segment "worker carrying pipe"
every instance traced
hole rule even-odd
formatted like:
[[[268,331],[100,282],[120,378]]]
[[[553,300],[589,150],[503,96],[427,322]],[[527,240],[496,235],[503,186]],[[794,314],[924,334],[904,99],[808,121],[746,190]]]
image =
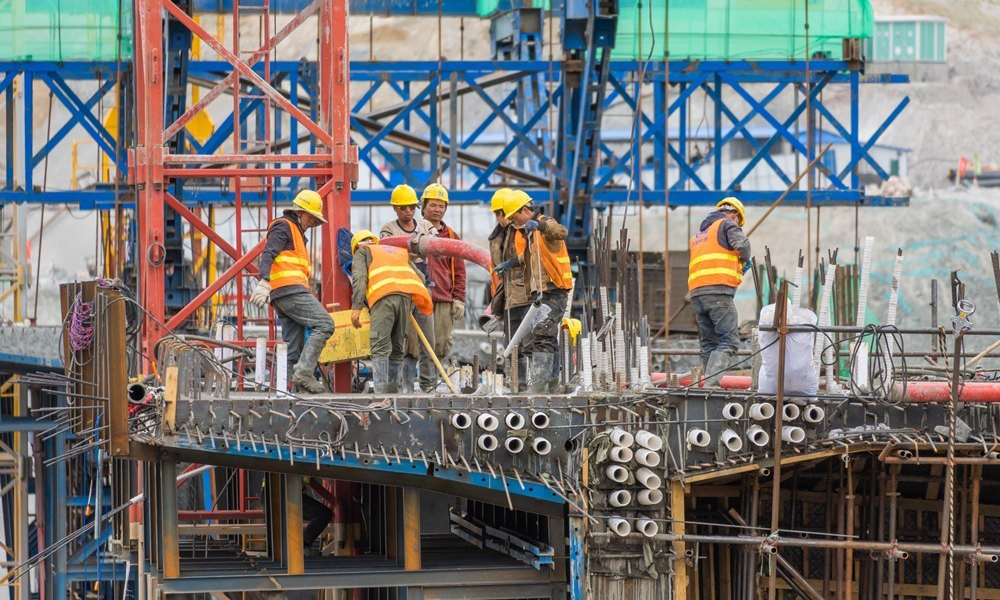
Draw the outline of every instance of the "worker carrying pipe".
[[[283,216],[275,219],[268,226],[265,247],[260,256],[259,269],[260,279],[248,302],[262,310],[270,303],[276,312],[281,329],[283,341],[287,344],[288,371],[293,373],[291,380],[298,392],[321,393],[326,391],[325,385],[314,376],[321,351],[334,331],[334,320],[311,291],[309,281],[312,268],[304,234],[306,230],[327,223],[323,215],[323,200],[317,192],[310,190],[301,190],[292,202],[295,208],[283,211]]]
[[[558,348],[557,334],[566,309],[573,280],[567,248],[565,242],[569,231],[556,220],[539,214],[527,193],[517,189],[505,200],[504,213],[514,231],[513,237],[515,257],[494,267],[494,272],[502,273],[516,266],[524,267],[523,280],[537,313],[542,316],[532,321],[527,318],[513,335],[512,343],[520,337],[521,352],[531,355],[529,391],[535,393],[554,392],[558,386],[561,363],[557,356]],[[530,332],[525,326],[531,322]]]
[[[410,259],[407,251],[399,248],[379,245],[379,239],[369,230],[360,230],[351,239],[352,265],[352,304],[351,323],[356,328],[361,328],[361,310],[367,302],[370,312],[370,343],[374,389],[375,393],[399,393],[402,388],[402,363],[405,353],[404,339],[410,315],[414,307],[425,316],[433,312],[432,299],[417,268]]]
[[[742,280],[742,275],[750,268],[751,244],[742,229],[745,222],[745,212],[743,204],[733,196],[719,201],[715,208],[701,223],[699,233],[689,240],[690,258],[688,284],[688,296],[695,313],[699,331],[702,368],[707,385],[718,385],[738,347],[738,316],[733,297]]]
[[[444,363],[451,352],[454,322],[464,320],[466,295],[466,269],[464,261],[453,257],[427,257],[427,286],[434,304],[433,319],[433,338],[428,337],[439,360]],[[430,183],[421,194],[422,207],[420,212],[424,220],[433,230],[432,235],[443,239],[460,240],[459,235],[443,221],[449,205],[448,191],[439,183]],[[437,387],[437,375],[435,371],[420,372],[420,385],[422,390],[431,391]]]
[[[427,220],[418,218],[416,213],[420,204],[415,189],[408,185],[404,184],[394,187],[390,197],[390,205],[398,218],[384,224],[379,233],[380,238],[391,238],[402,236],[432,237],[437,235],[436,229]],[[402,366],[403,393],[413,391],[411,386],[418,382],[418,360],[420,374],[425,382],[423,388],[430,388],[433,384],[433,374],[437,370],[427,351],[423,347],[414,325],[408,323],[405,341],[405,354]],[[416,313],[415,320],[427,340],[434,340],[434,316]],[[421,255],[411,250],[411,260],[427,281],[427,263]]]
[[[521,324],[532,302],[525,283],[523,267],[515,262],[514,266],[492,273],[495,280],[491,300],[488,311],[493,320],[501,319],[504,328],[505,344],[508,344]],[[498,223],[489,237],[491,264],[498,265],[516,259],[517,253],[514,239],[517,231],[506,216],[504,208],[505,202],[516,193],[507,187],[496,191],[491,199],[491,208]],[[519,389],[525,389],[525,380],[527,376],[527,355],[519,352],[518,359]]]

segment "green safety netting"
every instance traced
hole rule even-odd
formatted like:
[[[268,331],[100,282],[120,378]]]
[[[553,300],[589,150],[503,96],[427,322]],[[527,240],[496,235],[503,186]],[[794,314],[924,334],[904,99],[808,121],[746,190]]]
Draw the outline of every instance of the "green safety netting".
[[[118,58],[118,33],[120,22],[122,35],[121,59],[130,59],[132,54],[132,0],[0,0],[0,60],[23,61],[47,61],[114,60]],[[122,14],[119,20],[119,6]]]
[[[540,8],[548,11],[551,5],[551,0],[477,0],[476,4],[478,16],[487,17],[498,11],[508,11],[516,7],[521,8]]]
[[[663,60],[665,23],[669,23],[669,55],[672,60],[693,59],[780,59],[805,58],[807,40],[805,23],[808,3],[808,54],[814,58],[819,53],[834,59],[842,58],[842,38],[870,38],[873,30],[873,13],[869,0],[669,0],[669,14],[665,15],[666,0],[644,0],[640,11],[639,0],[619,0],[619,20],[613,59],[647,58],[652,50],[652,59]]]

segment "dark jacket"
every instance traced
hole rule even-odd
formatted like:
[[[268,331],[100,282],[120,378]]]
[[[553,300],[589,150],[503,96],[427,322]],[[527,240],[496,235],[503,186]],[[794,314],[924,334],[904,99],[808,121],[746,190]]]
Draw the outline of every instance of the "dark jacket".
[[[426,257],[427,269],[426,268],[428,286],[433,302],[451,302],[456,299],[465,303],[466,285],[466,266],[464,260],[456,258],[434,257]],[[460,239],[458,235],[442,221],[437,230],[438,236],[443,238]]]
[[[265,247],[260,256],[259,263],[259,275],[261,279],[270,280],[269,275],[273,261],[280,252],[294,249],[294,243],[291,230],[286,222],[277,219],[269,225]],[[279,298],[298,293],[311,293],[310,289],[303,285],[293,285],[284,287],[271,291],[270,298],[272,302]],[[299,219],[298,211],[290,210],[284,210],[282,217],[294,223],[303,233],[303,239],[304,245],[308,243]]]
[[[717,211],[713,211],[702,221],[699,231],[705,231],[717,220],[726,219],[718,229],[718,243],[727,250],[734,250],[738,252],[741,263],[749,262],[751,254],[750,243],[742,229],[736,222],[726,218],[724,213]],[[724,285],[712,285],[696,288],[689,293],[691,297],[713,294],[723,294],[731,296],[735,295],[735,288]]]

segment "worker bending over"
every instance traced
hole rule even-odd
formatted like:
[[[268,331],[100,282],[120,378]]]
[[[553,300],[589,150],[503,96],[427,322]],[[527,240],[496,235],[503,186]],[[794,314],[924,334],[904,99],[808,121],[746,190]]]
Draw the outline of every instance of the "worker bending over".
[[[370,342],[374,388],[375,393],[399,393],[401,389],[401,366],[404,355],[404,342],[407,323],[414,306],[423,314],[431,314],[433,309],[431,298],[420,275],[405,249],[378,245],[378,239],[371,231],[361,230],[354,235],[351,242],[353,256],[352,273],[352,326],[361,328],[361,311],[367,301],[370,311]]]
[[[417,234],[433,236],[437,234],[436,229],[425,220],[417,219],[416,214],[419,204],[415,190],[411,186],[404,184],[395,187],[391,193],[390,204],[398,218],[384,224],[380,231],[380,238],[403,236],[410,236]],[[413,325],[408,321],[405,342],[405,354],[402,367],[403,388],[399,391],[406,393],[412,391],[412,386],[418,381],[417,364],[419,358],[420,374],[432,374],[426,378],[429,384],[434,381],[433,374],[437,372],[432,360],[422,345]],[[434,326],[433,315],[425,315],[418,313],[414,318],[427,339],[431,341],[434,337]],[[426,281],[426,263],[422,257],[411,253],[411,259]]]
[[[491,304],[492,314],[503,319],[505,339],[508,343],[520,325],[531,303],[524,280],[524,268],[518,263],[514,239],[517,230],[512,226],[504,211],[505,201],[517,192],[508,188],[503,188],[495,192],[491,200],[491,208],[497,221],[497,225],[489,237],[491,260],[494,266],[504,264],[508,266],[493,274],[501,279],[498,286],[500,293],[494,292]],[[518,364],[519,382],[522,386],[527,376],[527,353],[522,351],[518,355]]]
[[[514,230],[514,249],[516,257],[494,269],[503,272],[519,264],[524,270],[523,281],[534,302],[550,307],[549,313],[533,327],[530,333],[521,341],[521,346],[531,357],[531,380],[528,391],[538,393],[557,390],[561,363],[558,356],[557,333],[565,314],[573,278],[565,240],[568,230],[553,218],[538,215],[529,195],[517,189],[505,202],[505,217],[509,219]]]
[[[464,319],[465,312],[466,276],[466,267],[463,259],[451,257],[427,257],[427,282],[434,305],[433,317],[434,337],[432,344],[439,361],[444,363],[452,348],[452,335],[455,321]],[[440,183],[430,183],[421,194],[422,205],[422,216],[429,226],[434,228],[438,237],[459,240],[459,235],[443,221],[449,205],[448,192]],[[436,371],[420,373],[421,387],[424,391],[432,391],[436,385]]]
[[[699,233],[689,240],[690,257],[688,285],[690,300],[698,322],[702,364],[706,385],[718,385],[739,345],[738,317],[733,298],[745,272],[749,269],[751,252],[749,240],[742,230],[745,220],[744,206],[737,198],[728,197],[717,203],[717,210],[710,213],[701,223]]]
[[[332,317],[312,293],[309,282],[312,271],[304,231],[327,222],[322,214],[323,202],[319,194],[311,190],[301,190],[293,201],[294,209],[286,210],[268,226],[265,247],[260,256],[259,273],[260,280],[249,301],[262,310],[270,302],[277,314],[283,340],[287,345],[288,370],[293,374],[291,380],[299,392],[322,393],[327,389],[315,376],[318,359],[323,348],[335,329]]]

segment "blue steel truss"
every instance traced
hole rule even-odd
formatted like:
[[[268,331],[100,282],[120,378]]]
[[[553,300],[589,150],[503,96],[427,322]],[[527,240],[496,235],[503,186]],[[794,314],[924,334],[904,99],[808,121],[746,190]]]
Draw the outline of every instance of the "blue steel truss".
[[[850,160],[836,172],[821,167],[810,200],[817,205],[903,205],[908,199],[865,196],[856,168],[864,163],[884,179],[888,174],[869,151],[910,101],[904,97],[867,140],[858,131],[860,84],[907,82],[905,75],[865,75],[841,61],[814,60],[807,71],[803,62],[777,61],[671,61],[667,70],[664,61],[646,63],[642,84],[638,61],[610,62],[604,111],[620,104],[634,110],[639,89],[652,93],[653,103],[646,102],[632,142],[622,149],[602,140],[592,195],[595,206],[605,206],[636,199],[636,184],[642,179],[644,203],[662,204],[669,192],[670,205],[709,205],[736,191],[747,204],[770,204],[783,190],[746,189],[747,177],[761,169],[775,174],[786,186],[795,177],[774,161],[770,151],[779,140],[807,162],[818,153],[818,144],[795,131],[795,123],[810,109],[850,145]],[[418,188],[437,178],[454,188],[451,197],[460,202],[483,202],[501,185],[521,187],[542,203],[557,199],[557,160],[547,146],[545,133],[554,126],[563,102],[562,64],[541,60],[483,61],[352,62],[351,77],[358,87],[370,86],[353,106],[352,123],[361,161],[373,173],[373,189],[358,189],[351,195],[354,202],[386,202],[390,187],[404,181]],[[66,146],[68,132],[77,125],[126,173],[124,149],[104,127],[94,109],[103,98],[106,107],[116,79],[116,63],[0,63],[0,93],[9,93],[14,76],[23,73],[27,81],[42,81],[71,113],[67,123],[53,124],[54,134],[42,144],[35,143],[30,127],[25,129],[23,153],[35,167],[51,152]],[[116,194],[110,186],[78,191],[38,192],[30,168],[17,179],[28,184],[14,191],[13,161],[8,160],[2,201],[67,203],[104,208],[112,206]],[[309,108],[316,74],[307,62],[272,62],[272,78],[294,103]],[[702,156],[688,156],[689,143],[694,137],[686,122],[693,93],[703,91],[712,107],[714,139]],[[440,126],[454,91],[469,111],[472,103],[485,108],[484,117],[456,141]],[[224,184],[210,180],[186,185],[183,201],[190,204],[232,201]],[[723,178],[722,163],[731,141],[745,139],[755,151],[740,173]],[[233,134],[231,113],[203,145],[188,135],[186,146],[200,154],[216,153]],[[275,132],[285,152],[299,153],[312,146],[312,140],[292,119],[288,130]],[[227,65],[213,61],[190,62],[188,69],[192,82],[215,83]],[[821,93],[832,86],[848,86],[851,100],[848,114],[839,114],[822,101]],[[276,186],[275,199],[285,201],[306,181],[283,177]],[[789,114],[774,111],[775,99],[799,90],[799,101]],[[747,129],[753,120],[762,120],[774,131],[762,144]],[[376,93],[387,89],[399,98],[399,104],[387,108],[371,106]],[[536,89],[537,99],[530,107],[517,106],[519,85]],[[638,170],[632,165],[639,142],[653,161]],[[241,120],[260,110],[260,99],[245,98]],[[806,203],[806,189],[795,189],[785,199],[787,206]],[[79,95],[68,83],[75,80],[92,80],[91,92]],[[449,166],[457,156],[461,181],[451,185]],[[667,114],[681,116],[667,144]],[[498,147],[482,144],[484,138],[502,138]],[[28,122],[35,117],[29,101],[23,114]]]

